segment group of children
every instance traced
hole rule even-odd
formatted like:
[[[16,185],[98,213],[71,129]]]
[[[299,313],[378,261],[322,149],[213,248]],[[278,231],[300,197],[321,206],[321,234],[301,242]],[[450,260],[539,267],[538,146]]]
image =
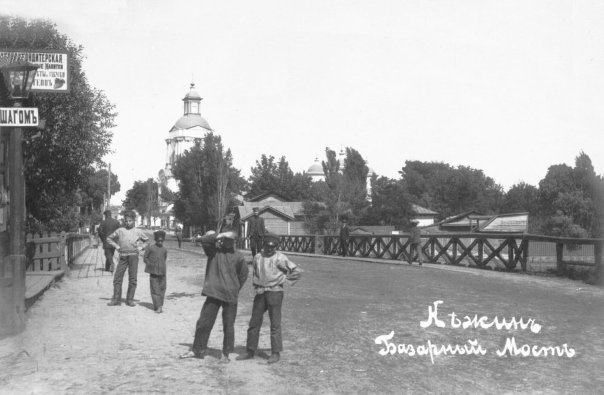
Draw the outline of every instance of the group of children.
[[[222,309],[224,335],[221,362],[230,362],[229,356],[234,350],[234,325],[237,312],[239,292],[248,278],[249,269],[241,252],[235,249],[236,233],[230,228],[218,234],[212,231],[201,237],[201,243],[207,258],[205,278],[202,293],[206,298],[197,321],[193,347],[180,358],[202,358],[206,355],[208,341],[219,310]],[[283,348],[281,333],[281,310],[283,302],[284,285],[288,283],[292,286],[300,278],[302,271],[283,254],[277,251],[280,237],[267,233],[263,238],[263,249],[253,257],[252,268],[252,279],[255,295],[253,302],[252,313],[247,333],[246,354],[236,359],[245,360],[253,358],[258,347],[260,329],[265,311],[269,311],[270,327],[271,355],[268,360],[268,364],[278,362]],[[139,253],[144,249],[145,272],[150,274],[151,296],[155,312],[162,313],[166,286],[166,270],[167,250],[163,245],[166,234],[161,230],[154,232],[155,245],[148,245],[148,237],[134,226],[134,212],[125,212],[125,226],[116,230],[107,237],[107,242],[119,252],[119,263],[115,273],[113,282],[114,288],[113,296],[109,306],[121,305],[122,281],[127,268],[129,275],[129,283],[126,301],[127,306],[135,306],[133,301],[135,292]]]

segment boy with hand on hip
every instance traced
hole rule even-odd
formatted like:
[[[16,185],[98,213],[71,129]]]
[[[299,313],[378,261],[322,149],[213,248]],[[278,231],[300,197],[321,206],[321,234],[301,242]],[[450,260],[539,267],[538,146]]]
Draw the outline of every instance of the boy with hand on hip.
[[[163,245],[166,233],[161,230],[154,232],[155,244],[147,247],[144,256],[144,261],[146,265],[145,272],[150,274],[150,288],[151,296],[155,312],[158,313],[162,313],[163,306],[166,288],[166,270],[167,250]]]
[[[281,313],[283,298],[283,286],[286,282],[292,285],[300,278],[302,271],[281,252],[276,251],[279,241],[279,237],[271,234],[265,234],[263,251],[255,256],[253,262],[253,284],[256,294],[254,298],[252,313],[247,336],[246,355],[236,358],[240,360],[252,359],[258,347],[259,334],[264,314],[268,309],[270,320],[271,355],[268,360],[269,365],[280,361],[280,353],[283,349],[281,331]]]
[[[116,230],[107,237],[107,243],[116,249],[119,254],[119,263],[114,275],[113,283],[114,287],[113,297],[108,306],[116,306],[121,305],[122,283],[125,272],[128,270],[128,279],[129,283],[127,292],[126,305],[132,307],[136,306],[133,301],[137,283],[137,277],[139,258],[139,254],[147,245],[148,238],[141,230],[134,227],[136,214],[129,210],[124,213],[125,228],[121,227]],[[142,245],[138,243],[142,241]]]

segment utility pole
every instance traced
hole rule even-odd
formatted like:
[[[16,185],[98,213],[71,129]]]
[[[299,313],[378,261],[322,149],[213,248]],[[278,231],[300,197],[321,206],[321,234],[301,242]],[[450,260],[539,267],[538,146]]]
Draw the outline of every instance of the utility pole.
[[[106,209],[109,209],[110,204],[111,190],[111,165],[109,162],[108,167],[108,171],[107,190],[107,194]]]

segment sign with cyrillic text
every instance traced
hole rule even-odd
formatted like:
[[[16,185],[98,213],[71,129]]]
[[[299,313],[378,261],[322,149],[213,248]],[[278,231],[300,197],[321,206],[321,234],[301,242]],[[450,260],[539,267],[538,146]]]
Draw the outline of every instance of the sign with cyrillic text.
[[[38,112],[38,108],[11,107],[9,108],[0,108],[0,126],[7,127],[30,127],[38,126],[39,119]]]
[[[67,52],[60,52],[40,50],[22,50],[0,49],[0,57],[8,59],[9,63],[20,61],[26,61],[37,65],[38,69],[33,83],[31,89],[32,92],[44,92],[65,93],[69,92],[70,88],[68,61],[68,56]]]

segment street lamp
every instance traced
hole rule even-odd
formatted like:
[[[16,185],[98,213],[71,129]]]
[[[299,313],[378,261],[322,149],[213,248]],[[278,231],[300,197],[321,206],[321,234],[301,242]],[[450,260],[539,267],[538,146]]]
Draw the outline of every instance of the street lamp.
[[[0,60],[0,69],[1,69],[5,85],[8,91],[8,98],[12,100],[20,100],[27,99],[34,81],[38,67],[37,65],[24,61],[18,61],[10,63]]]
[[[6,335],[22,331],[25,326],[25,279],[26,261],[24,253],[25,239],[25,184],[23,170],[23,159],[22,140],[23,132],[21,127],[9,128],[10,138],[7,163],[9,179],[9,228],[8,246],[1,245],[2,255],[8,252],[8,263],[5,256],[2,256],[2,268],[0,282],[2,286],[3,306],[0,306],[3,315],[0,327],[0,334]],[[4,58],[0,58],[0,71],[3,77],[8,97],[14,107],[22,107],[22,102],[28,98],[36,73],[38,66],[28,62],[22,61],[9,62]]]

